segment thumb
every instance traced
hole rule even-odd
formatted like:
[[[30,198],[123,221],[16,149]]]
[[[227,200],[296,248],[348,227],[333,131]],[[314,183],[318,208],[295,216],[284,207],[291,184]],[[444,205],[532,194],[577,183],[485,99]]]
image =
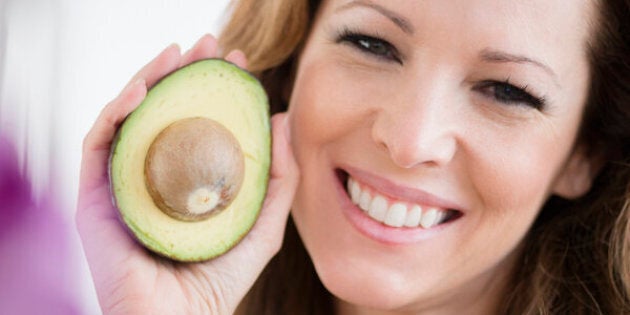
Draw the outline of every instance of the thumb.
[[[259,220],[261,226],[268,227],[269,230],[265,232],[271,245],[277,245],[277,248],[270,248],[274,255],[279,250],[289,212],[297,187],[299,180],[299,170],[291,149],[290,141],[289,118],[287,113],[281,113],[272,116],[272,132],[273,136],[272,155],[272,160],[268,190]]]
[[[280,249],[287,220],[299,180],[299,171],[290,146],[288,116],[285,112],[272,116],[272,159],[268,189],[260,215],[256,223],[244,240],[256,244],[255,249],[264,259],[268,260]]]

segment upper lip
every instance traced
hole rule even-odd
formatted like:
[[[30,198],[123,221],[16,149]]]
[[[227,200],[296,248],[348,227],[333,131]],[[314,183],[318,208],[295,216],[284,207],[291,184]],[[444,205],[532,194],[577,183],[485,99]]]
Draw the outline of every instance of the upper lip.
[[[430,193],[421,189],[403,186],[395,183],[392,181],[363,170],[358,169],[351,167],[344,166],[342,169],[348,173],[352,178],[374,189],[380,193],[399,200],[418,204],[422,206],[441,208],[447,210],[463,211],[463,207],[458,203]]]

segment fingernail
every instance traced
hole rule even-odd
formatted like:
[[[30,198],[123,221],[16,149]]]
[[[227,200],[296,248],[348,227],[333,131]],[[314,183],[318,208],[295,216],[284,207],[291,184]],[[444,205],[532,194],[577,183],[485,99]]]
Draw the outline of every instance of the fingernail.
[[[216,38],[213,34],[209,33],[204,34],[201,38],[201,39],[208,38],[208,37],[213,40],[216,40]]]
[[[179,45],[180,44],[175,43],[171,43],[173,44],[168,45],[166,49],[164,50],[175,49],[179,50],[181,49]]]
[[[138,79],[128,86],[127,86],[123,92],[126,93],[128,93],[136,88],[141,85],[145,84],[145,80],[141,78],[142,79]]]
[[[128,86],[121,92],[120,97],[127,98],[131,98],[135,99],[138,97],[144,97],[144,92],[140,92],[139,88],[146,85],[145,80],[143,79],[138,79],[132,83]]]

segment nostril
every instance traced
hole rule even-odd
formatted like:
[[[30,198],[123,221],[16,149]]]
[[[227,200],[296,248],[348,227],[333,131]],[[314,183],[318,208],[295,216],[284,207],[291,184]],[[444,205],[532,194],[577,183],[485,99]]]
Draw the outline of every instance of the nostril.
[[[371,127],[371,134],[372,140],[377,148],[385,152],[393,163],[404,169],[409,169],[421,165],[436,166],[448,164],[455,155],[458,143],[457,138],[457,131],[459,127],[447,120],[441,120],[436,117],[432,117],[432,113],[416,112],[412,111],[408,112],[396,112],[394,116],[383,113],[376,117]]]
[[[392,162],[403,169],[409,169],[420,166],[434,167],[447,164],[453,159],[456,147],[449,141],[442,141],[441,143],[437,143],[430,145],[425,145],[419,142],[407,144],[403,143],[398,143],[387,146],[389,156]]]

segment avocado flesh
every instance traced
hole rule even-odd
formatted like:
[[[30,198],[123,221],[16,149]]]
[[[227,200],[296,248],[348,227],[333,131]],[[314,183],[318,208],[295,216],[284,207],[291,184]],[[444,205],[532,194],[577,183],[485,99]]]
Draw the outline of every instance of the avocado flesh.
[[[121,127],[112,152],[110,171],[113,194],[123,220],[139,241],[149,249],[162,255],[180,261],[202,261],[221,255],[239,242],[255,223],[266,193],[271,156],[271,142],[267,96],[259,82],[253,76],[230,63],[216,59],[208,59],[193,63],[172,73],[163,79],[150,90],[142,104],[127,118]],[[193,222],[181,221],[166,214],[157,207],[148,190],[145,179],[145,161],[149,148],[159,133],[174,122],[192,117],[204,117],[216,121],[232,132],[242,148],[244,160],[244,174],[240,190],[229,205],[220,212],[204,220]]]

